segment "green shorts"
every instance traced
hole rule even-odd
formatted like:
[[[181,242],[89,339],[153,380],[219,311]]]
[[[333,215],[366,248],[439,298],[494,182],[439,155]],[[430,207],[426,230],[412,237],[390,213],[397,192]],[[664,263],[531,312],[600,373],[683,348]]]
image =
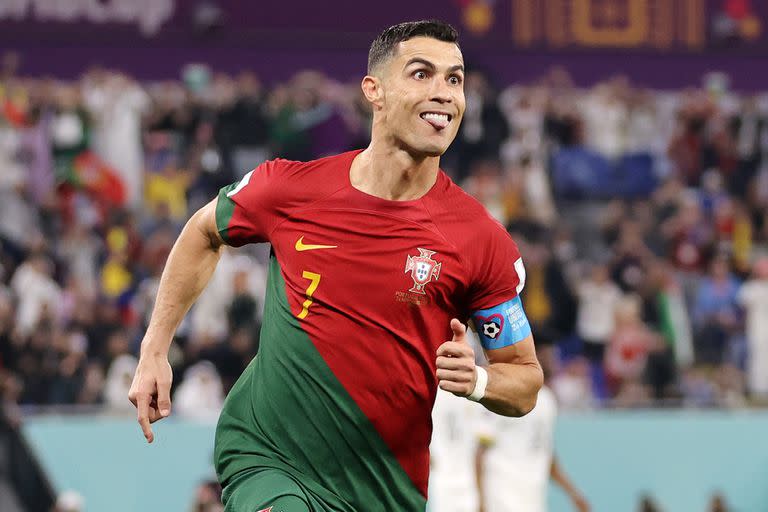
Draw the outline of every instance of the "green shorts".
[[[276,469],[267,468],[249,471],[237,476],[224,488],[222,498],[226,512],[334,512],[335,509],[330,508],[308,493],[292,478],[283,471]]]

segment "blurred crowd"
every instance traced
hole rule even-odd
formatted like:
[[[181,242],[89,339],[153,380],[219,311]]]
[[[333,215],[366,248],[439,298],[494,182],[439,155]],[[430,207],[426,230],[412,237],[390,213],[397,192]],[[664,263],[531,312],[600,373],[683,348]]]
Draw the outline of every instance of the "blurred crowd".
[[[738,407],[762,403],[768,395],[768,310],[768,260],[764,255],[767,239],[768,168],[766,164],[768,104],[761,96],[739,95],[716,85],[681,91],[652,91],[635,87],[619,76],[585,89],[574,86],[565,70],[554,69],[536,83],[496,88],[482,72],[470,71],[466,78],[467,112],[458,136],[441,166],[513,233],[526,263],[526,284],[522,296],[542,356],[552,362],[551,384],[564,408],[669,406]],[[186,218],[218,192],[267,158],[309,159],[368,145],[371,115],[356,83],[338,83],[315,71],[301,71],[289,82],[266,86],[250,71],[231,77],[201,65],[187,65],[178,81],[140,83],[118,71],[92,68],[78,82],[18,76],[18,58],[10,53],[0,62],[0,388],[6,410],[64,404],[130,409],[127,394],[165,259]],[[226,250],[211,283],[180,328],[171,350],[175,412],[215,416],[227,390],[257,351],[265,274],[265,247]],[[605,188],[604,170],[621,188]]]

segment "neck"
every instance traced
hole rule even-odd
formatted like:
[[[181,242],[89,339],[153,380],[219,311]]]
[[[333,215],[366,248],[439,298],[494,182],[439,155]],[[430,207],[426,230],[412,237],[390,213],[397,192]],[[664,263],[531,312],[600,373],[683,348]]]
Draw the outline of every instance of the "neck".
[[[428,156],[416,158],[406,151],[393,145],[373,142],[355,158],[350,170],[350,181],[353,187],[367,194],[387,200],[404,201],[419,199],[427,193],[437,180],[439,168],[439,157],[432,157]]]

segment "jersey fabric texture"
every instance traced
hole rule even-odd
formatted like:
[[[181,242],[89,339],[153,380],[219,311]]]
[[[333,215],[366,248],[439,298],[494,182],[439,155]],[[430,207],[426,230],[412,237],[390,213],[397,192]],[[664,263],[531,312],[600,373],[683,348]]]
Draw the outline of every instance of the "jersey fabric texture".
[[[437,389],[435,350],[452,336],[448,321],[455,316],[465,322],[474,311],[490,308],[515,298],[520,280],[513,264],[521,256],[506,230],[442,172],[424,197],[410,201],[388,201],[353,188],[348,177],[356,151],[310,162],[268,161],[219,193],[216,209],[217,226],[223,239],[233,247],[256,242],[272,243],[267,293],[259,352],[229,393],[217,427],[215,459],[219,479],[225,487],[238,473],[259,468],[277,469],[291,476],[306,492],[335,511],[424,510],[427,491],[432,407]]]
[[[241,472],[230,485],[225,488],[222,499],[226,503],[225,512],[332,512],[333,509],[318,501],[311,495],[305,492],[301,485],[288,475],[279,470],[271,469],[257,469],[257,470]]]

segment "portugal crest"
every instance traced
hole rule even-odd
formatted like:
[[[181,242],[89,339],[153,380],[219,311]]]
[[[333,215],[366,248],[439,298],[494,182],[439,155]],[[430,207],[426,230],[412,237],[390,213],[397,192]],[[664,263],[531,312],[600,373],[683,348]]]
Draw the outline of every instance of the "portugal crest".
[[[414,283],[413,287],[409,291],[415,293],[426,295],[424,289],[427,283],[433,280],[437,280],[439,276],[441,268],[441,264],[432,259],[432,255],[437,252],[421,248],[417,250],[421,253],[417,256],[408,255],[405,269],[405,273],[410,272]]]

